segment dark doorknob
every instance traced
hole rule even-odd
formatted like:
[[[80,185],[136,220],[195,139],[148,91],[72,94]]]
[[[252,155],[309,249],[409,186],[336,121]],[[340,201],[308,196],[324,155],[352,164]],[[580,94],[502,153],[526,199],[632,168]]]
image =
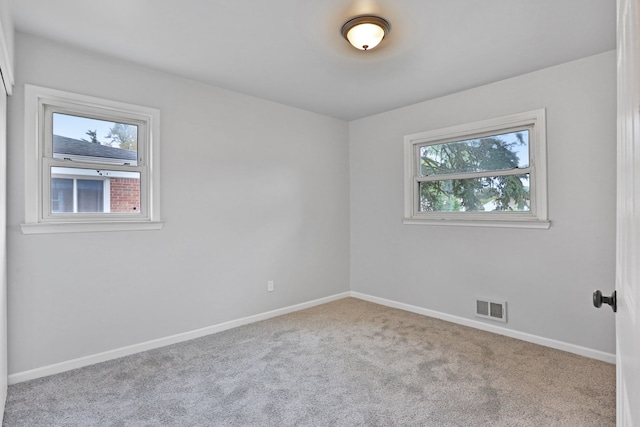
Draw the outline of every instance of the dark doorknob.
[[[603,303],[611,306],[614,312],[617,312],[617,294],[615,290],[613,292],[611,296],[607,297],[608,296],[603,296],[601,290],[596,290],[593,294],[593,303],[596,308],[600,308]]]

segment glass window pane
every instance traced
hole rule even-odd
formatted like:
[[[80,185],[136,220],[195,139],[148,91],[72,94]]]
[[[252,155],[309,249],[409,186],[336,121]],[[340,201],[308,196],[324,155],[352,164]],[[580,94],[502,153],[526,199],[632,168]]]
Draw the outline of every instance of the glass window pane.
[[[101,180],[90,180],[76,179],[77,191],[77,197],[78,211],[79,213],[90,212],[104,212],[104,182]]]
[[[530,211],[530,199],[529,174],[503,176],[421,182],[419,186],[419,212],[451,212],[514,211]]]
[[[60,167],[51,167],[52,180],[51,199],[51,213],[119,213],[140,214],[140,195],[141,181],[139,172],[133,172]],[[73,201],[75,187],[76,206],[75,211]]]
[[[119,213],[140,214],[140,175],[138,172],[135,176],[126,176],[122,175],[118,176],[114,176],[110,178],[110,213]]]
[[[81,161],[104,163],[137,165],[138,129],[136,125],[114,122],[58,113],[53,113],[53,148],[54,158],[68,158]]]
[[[52,213],[73,213],[73,179],[52,178],[51,183],[51,209]]]
[[[420,176],[426,176],[442,174],[479,172],[498,170],[509,170],[515,168],[525,168],[529,166],[529,130],[520,131],[460,141],[424,146],[420,146]]]

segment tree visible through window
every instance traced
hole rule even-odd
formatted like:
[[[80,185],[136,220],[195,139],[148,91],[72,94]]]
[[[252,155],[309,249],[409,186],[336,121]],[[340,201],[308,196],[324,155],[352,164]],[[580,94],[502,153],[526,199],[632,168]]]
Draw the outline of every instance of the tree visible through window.
[[[545,113],[543,109],[462,125],[405,136],[405,223],[443,224],[442,219],[453,225],[479,225],[548,228],[546,201],[546,168]]]
[[[526,211],[530,210],[529,173],[519,173],[520,168],[524,172],[529,165],[529,131],[522,131],[468,140],[422,146],[420,150],[420,176],[433,178],[420,183],[420,211],[482,211],[505,210]],[[505,174],[496,174],[492,176],[475,176],[488,171],[498,171]],[[445,179],[455,175],[455,179]]]

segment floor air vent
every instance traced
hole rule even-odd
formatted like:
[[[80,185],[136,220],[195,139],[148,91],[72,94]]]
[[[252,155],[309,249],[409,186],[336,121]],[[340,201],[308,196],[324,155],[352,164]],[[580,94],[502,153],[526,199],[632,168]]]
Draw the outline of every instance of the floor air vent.
[[[476,316],[484,318],[503,322],[507,322],[506,315],[506,301],[501,301],[491,300],[483,298],[484,299],[476,299]]]

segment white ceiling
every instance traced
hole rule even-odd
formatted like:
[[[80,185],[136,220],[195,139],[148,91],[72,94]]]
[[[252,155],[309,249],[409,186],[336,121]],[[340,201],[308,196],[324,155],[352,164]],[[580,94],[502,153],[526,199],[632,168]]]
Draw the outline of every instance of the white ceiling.
[[[217,86],[346,120],[359,118],[609,50],[615,49],[615,0],[9,0],[16,29],[120,58]],[[352,16],[365,13],[379,14],[391,22],[391,32],[376,50],[364,52],[352,48],[340,35],[341,25]]]

